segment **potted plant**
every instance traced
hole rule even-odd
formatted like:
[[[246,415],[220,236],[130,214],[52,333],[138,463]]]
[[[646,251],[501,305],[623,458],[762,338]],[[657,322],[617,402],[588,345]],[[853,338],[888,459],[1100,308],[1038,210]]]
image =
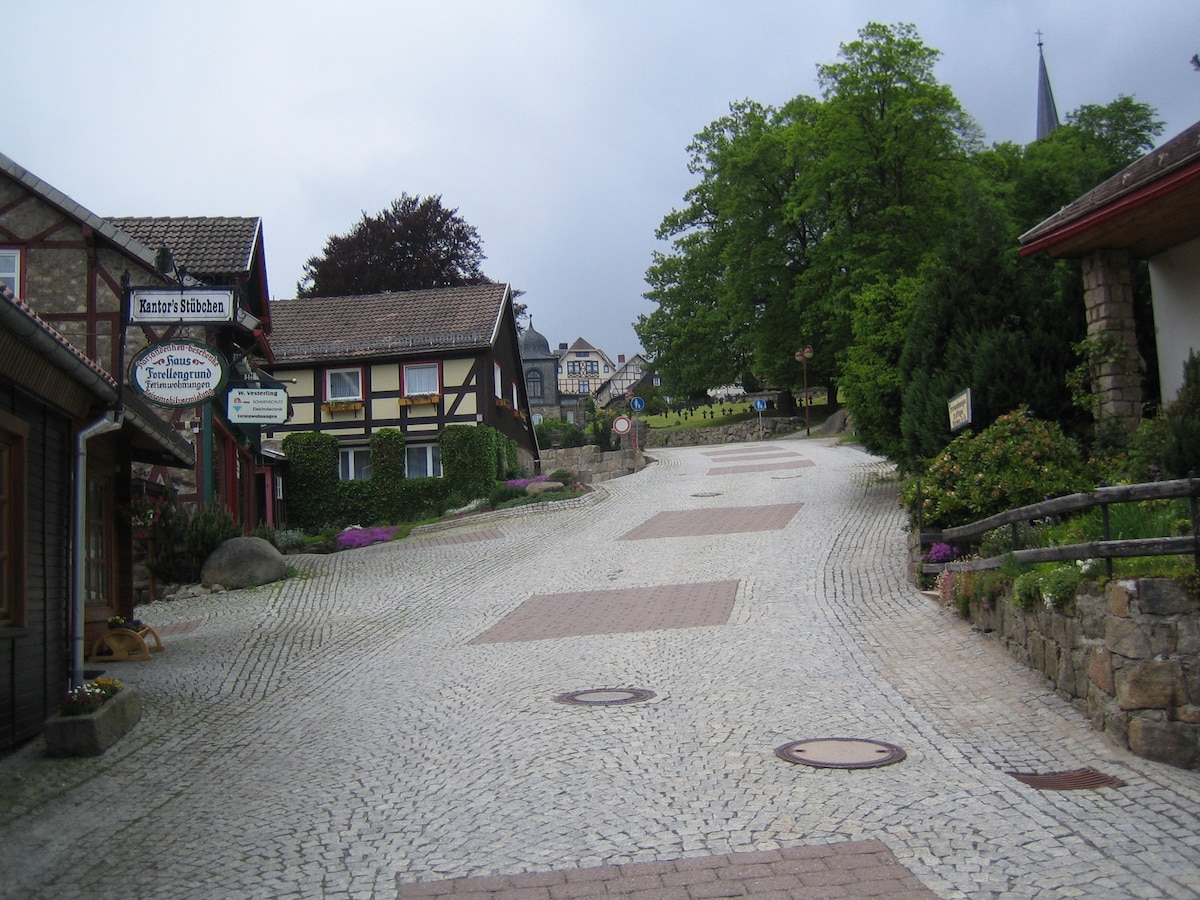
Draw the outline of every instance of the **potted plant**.
[[[61,704],[59,713],[45,722],[44,733],[48,755],[55,757],[100,755],[118,740],[140,720],[142,709],[140,696],[135,690],[124,686],[118,679],[101,677],[68,691]]]

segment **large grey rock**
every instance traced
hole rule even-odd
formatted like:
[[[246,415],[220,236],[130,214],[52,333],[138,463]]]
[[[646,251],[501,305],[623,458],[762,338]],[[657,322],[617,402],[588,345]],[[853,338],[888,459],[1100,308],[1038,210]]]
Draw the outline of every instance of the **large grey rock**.
[[[239,537],[224,541],[204,562],[201,572],[201,581],[206,585],[219,584],[231,589],[270,583],[285,577],[286,563],[283,556],[270,542],[258,537]]]

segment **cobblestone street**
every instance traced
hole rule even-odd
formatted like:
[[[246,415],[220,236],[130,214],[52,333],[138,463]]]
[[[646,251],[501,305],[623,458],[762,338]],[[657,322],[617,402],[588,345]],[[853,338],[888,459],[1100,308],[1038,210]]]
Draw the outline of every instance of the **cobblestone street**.
[[[265,587],[139,608],[140,618],[164,630],[167,650],[148,663],[112,663],[105,672],[137,687],[147,708],[140,724],[102,758],[47,760],[36,743],[0,762],[0,896],[18,898],[578,897],[620,893],[643,897],[1200,897],[1200,775],[1135,758],[1090,730],[1084,717],[994,644],[905,582],[903,515],[889,464],[832,440],[785,439],[758,444],[654,451],[656,463],[576,501],[485,517],[388,545],[293,560],[305,576]],[[774,755],[787,742],[830,736],[887,742],[903,749],[907,758],[881,768],[841,769],[792,764]],[[1088,766],[1119,778],[1125,787],[1042,792],[1017,781],[1010,772],[1057,772]],[[563,693],[640,688],[654,696],[620,705],[561,703]]]

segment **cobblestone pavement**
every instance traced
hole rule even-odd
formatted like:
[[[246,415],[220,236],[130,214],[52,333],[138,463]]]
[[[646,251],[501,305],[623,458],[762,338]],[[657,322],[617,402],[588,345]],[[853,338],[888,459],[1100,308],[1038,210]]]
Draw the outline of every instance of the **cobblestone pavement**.
[[[489,517],[392,546],[295,559],[307,576],[256,589],[141,608],[140,617],[168,632],[167,651],[148,663],[111,663],[107,671],[140,689],[147,709],[141,724],[101,758],[46,760],[36,742],[0,761],[0,897],[399,897],[578,897],[595,885],[648,897],[760,896],[1117,897],[1200,897],[1200,775],[1134,758],[1089,730],[1083,716],[998,648],[904,582],[904,537],[894,478],[884,461],[822,439],[770,441],[773,458],[692,448],[655,451],[656,464],[557,509]],[[546,637],[471,643],[537,596],[728,583],[737,583],[726,624]],[[775,529],[620,539],[660,512],[787,505],[796,512]],[[773,750],[790,741],[826,737],[869,739],[900,745],[908,757],[880,769],[830,769],[785,763]],[[1119,777],[1127,786],[1083,791],[1038,792],[1006,773],[1061,771],[1087,765]],[[555,702],[563,693],[624,686],[654,692],[646,701],[605,707]]]

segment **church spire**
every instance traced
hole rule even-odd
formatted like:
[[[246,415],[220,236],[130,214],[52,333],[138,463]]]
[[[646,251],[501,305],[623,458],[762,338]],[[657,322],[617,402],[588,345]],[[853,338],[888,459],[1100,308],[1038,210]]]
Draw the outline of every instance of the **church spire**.
[[[1038,71],[1037,119],[1036,139],[1040,139],[1046,136],[1059,125],[1058,115],[1043,54],[1042,33],[1038,31],[1039,66]]]

